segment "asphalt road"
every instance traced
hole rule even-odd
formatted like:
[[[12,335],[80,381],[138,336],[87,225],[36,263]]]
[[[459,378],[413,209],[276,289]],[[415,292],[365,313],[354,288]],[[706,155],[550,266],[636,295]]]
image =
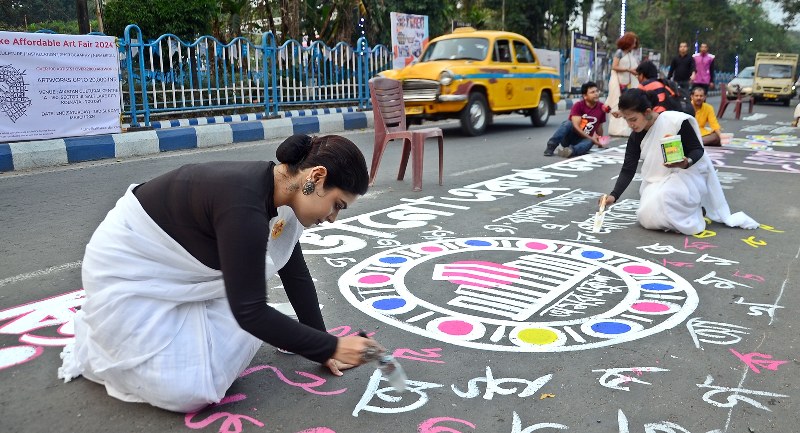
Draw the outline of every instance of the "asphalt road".
[[[124,403],[107,396],[102,387],[81,378],[65,384],[56,378],[60,349],[71,336],[71,317],[80,304],[80,259],[92,231],[127,187],[192,161],[272,159],[277,141],[0,175],[0,432],[274,432],[301,433],[420,432],[667,432],[797,432],[799,375],[797,318],[800,253],[800,130],[788,127],[793,107],[757,105],[761,119],[734,121],[730,111],[721,123],[741,141],[721,149],[710,149],[732,211],[745,211],[763,225],[752,232],[711,223],[702,235],[689,236],[645,230],[635,223],[638,179],[607,214],[601,233],[591,232],[597,197],[611,190],[622,161],[624,140],[614,139],[609,149],[571,160],[542,156],[545,141],[567,115],[560,113],[545,128],[533,128],[526,117],[499,117],[486,136],[463,137],[455,123],[445,123],[444,186],[438,186],[434,141],[427,148],[422,192],[411,192],[410,167],[405,181],[395,180],[400,149],[391,145],[383,159],[375,186],[333,224],[307,230],[303,243],[331,334],[344,335],[365,329],[393,352],[408,376],[406,393],[394,393],[370,364],[336,378],[313,363],[265,345],[222,402],[195,414],[175,414],[142,404]],[[346,133],[371,159],[372,132]],[[270,301],[286,301],[278,281],[270,281]]]

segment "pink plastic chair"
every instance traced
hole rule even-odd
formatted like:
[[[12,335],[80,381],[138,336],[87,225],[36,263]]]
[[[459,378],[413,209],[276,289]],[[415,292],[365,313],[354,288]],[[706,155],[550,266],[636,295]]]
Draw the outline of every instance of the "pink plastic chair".
[[[431,137],[437,137],[439,152],[439,185],[443,184],[443,136],[441,128],[431,128],[407,130],[405,111],[401,81],[382,77],[376,77],[369,80],[369,86],[373,108],[375,136],[374,147],[369,179],[369,184],[373,185],[376,174],[388,142],[399,139],[403,141],[403,148],[397,180],[403,180],[410,155],[412,159],[412,183],[414,191],[422,191],[422,179],[424,147],[425,140]]]
[[[741,91],[736,91],[737,99],[729,101],[727,98],[726,89],[726,84],[720,84],[721,100],[717,115],[718,120],[722,118],[729,104],[734,104],[734,115],[736,120],[740,120],[742,105],[745,102]],[[752,114],[753,106],[753,98],[751,94],[747,102],[749,105],[748,112]]]

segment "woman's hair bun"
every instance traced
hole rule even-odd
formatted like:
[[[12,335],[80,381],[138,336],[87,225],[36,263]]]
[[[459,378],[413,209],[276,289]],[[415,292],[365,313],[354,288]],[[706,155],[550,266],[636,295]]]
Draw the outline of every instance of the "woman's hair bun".
[[[282,142],[278,147],[276,151],[276,157],[279,162],[291,165],[297,164],[303,161],[308,155],[312,147],[312,137],[305,134],[294,134]]]

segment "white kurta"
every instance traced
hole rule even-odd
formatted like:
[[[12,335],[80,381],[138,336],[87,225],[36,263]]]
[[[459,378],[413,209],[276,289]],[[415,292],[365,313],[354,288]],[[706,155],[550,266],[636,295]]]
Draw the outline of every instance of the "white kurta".
[[[242,329],[233,316],[227,300],[221,272],[206,266],[192,256],[153,221],[133,194],[133,184],[95,231],[87,246],[82,267],[82,277],[87,299],[75,318],[75,342],[67,346],[62,354],[63,364],[58,373],[66,382],[80,375],[105,386],[109,395],[128,402],[146,402],[165,409],[182,412],[194,411],[220,400],[240,373],[248,366],[262,342]],[[267,256],[266,279],[286,264],[303,229],[290,207],[283,206],[269,223],[271,232],[276,222],[283,220],[285,224],[280,236],[270,238]]]
[[[664,167],[660,144],[660,139],[667,135],[677,135],[684,120],[689,120],[701,143],[699,128],[694,117],[685,113],[673,111],[667,111],[660,114],[656,121],[643,138],[641,145],[642,169],[642,182],[640,188],[640,207],[637,213],[639,222],[644,228],[673,230],[689,235],[701,232],[705,229],[701,206],[706,209],[706,215],[710,220],[723,223],[729,226],[750,229],[758,228],[759,224],[743,212],[731,213],[720,183],[710,158],[706,154],[687,169]]]

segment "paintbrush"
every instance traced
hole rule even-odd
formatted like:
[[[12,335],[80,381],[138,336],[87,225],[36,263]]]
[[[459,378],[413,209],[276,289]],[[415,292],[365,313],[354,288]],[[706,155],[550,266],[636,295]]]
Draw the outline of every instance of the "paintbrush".
[[[407,377],[402,367],[393,356],[385,352],[383,353],[369,351],[362,356],[369,361],[376,360],[378,363],[378,368],[382,373],[383,377],[388,381],[390,385],[395,391],[400,392],[405,390]],[[369,338],[366,332],[361,330],[358,335],[365,338]]]
[[[599,233],[602,226],[604,218],[606,194],[602,194],[600,202],[599,211],[595,214],[593,227],[592,230],[593,233]]]

